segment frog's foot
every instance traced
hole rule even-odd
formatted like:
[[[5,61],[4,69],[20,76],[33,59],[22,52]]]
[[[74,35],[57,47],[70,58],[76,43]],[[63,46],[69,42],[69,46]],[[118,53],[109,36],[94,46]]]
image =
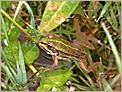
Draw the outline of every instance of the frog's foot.
[[[98,67],[99,67],[99,64],[101,63],[97,62],[94,62],[91,66],[87,67],[85,63],[81,62],[80,61],[80,66],[88,73],[92,72],[92,71]]]

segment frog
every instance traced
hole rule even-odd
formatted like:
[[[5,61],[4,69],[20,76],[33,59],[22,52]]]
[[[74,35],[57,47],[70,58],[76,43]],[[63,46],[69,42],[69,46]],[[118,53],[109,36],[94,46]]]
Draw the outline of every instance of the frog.
[[[88,68],[86,64],[87,60],[87,53],[85,52],[85,48],[92,49],[92,50],[96,49],[94,47],[89,41],[89,39],[88,39],[90,37],[91,39],[91,37],[90,35],[89,37],[85,34],[86,33],[80,33],[80,29],[78,24],[78,20],[77,17],[74,17],[74,21],[75,23],[74,25],[76,29],[76,33],[75,33],[77,36],[76,41],[75,39],[74,43],[72,43],[64,39],[62,39],[64,38],[56,34],[48,34],[47,36],[40,39],[38,44],[40,48],[41,48],[46,52],[52,56],[54,63],[52,66],[57,66],[58,64],[59,59],[65,59],[69,58],[70,59],[74,59],[78,61],[79,61],[79,63],[82,69],[83,69],[88,73],[89,73],[95,69],[97,66],[98,68],[99,62],[95,62],[90,66]],[[82,38],[79,37],[79,34],[83,37],[88,37],[87,40],[85,40],[89,42],[86,42],[83,40],[83,41],[81,40]],[[84,43],[81,43],[82,42]]]
[[[59,36],[55,34],[52,34],[48,35],[48,36],[41,39],[40,38],[39,44],[38,42],[39,47],[52,56],[54,63],[52,66],[53,66],[53,67],[58,65],[58,60],[63,59],[67,59],[67,58],[71,59],[75,59],[76,60],[81,62],[79,62],[81,67],[88,73],[91,73],[89,72],[93,71],[92,67],[98,65],[98,62],[94,63],[93,64],[92,66],[88,67],[87,67],[85,62],[87,62],[86,60],[87,56],[86,58],[86,52],[75,47],[74,47],[72,43],[68,41],[63,39]]]

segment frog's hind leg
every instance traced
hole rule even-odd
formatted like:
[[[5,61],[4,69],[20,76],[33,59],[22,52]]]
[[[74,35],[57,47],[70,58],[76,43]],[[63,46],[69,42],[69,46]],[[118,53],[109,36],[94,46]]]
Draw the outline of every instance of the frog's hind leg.
[[[90,73],[91,72],[98,67],[99,67],[100,62],[99,64],[99,62],[94,62],[91,66],[87,67],[88,66],[84,63],[83,62],[81,59],[80,66],[88,73]]]

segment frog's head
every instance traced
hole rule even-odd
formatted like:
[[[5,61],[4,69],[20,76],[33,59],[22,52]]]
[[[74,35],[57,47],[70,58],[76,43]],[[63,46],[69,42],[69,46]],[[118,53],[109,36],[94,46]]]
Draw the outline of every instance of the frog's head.
[[[39,42],[40,43],[54,47],[55,47],[56,40],[62,39],[61,38],[59,35],[55,34],[48,34],[47,36],[40,39]]]
[[[57,55],[58,54],[56,49],[54,47],[53,43],[50,42],[51,38],[45,37],[46,38],[41,38],[38,44],[40,48],[44,50],[47,54],[53,55]]]

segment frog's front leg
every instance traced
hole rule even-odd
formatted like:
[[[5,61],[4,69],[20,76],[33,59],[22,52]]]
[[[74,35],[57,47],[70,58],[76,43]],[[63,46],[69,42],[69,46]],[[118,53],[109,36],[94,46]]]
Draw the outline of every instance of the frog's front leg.
[[[95,62],[90,66],[87,67],[86,62],[83,62],[87,60],[81,59],[80,59],[80,66],[88,73],[92,72],[92,71],[98,67],[99,67],[100,62],[99,64],[99,62]]]
[[[52,66],[53,67],[57,66],[58,64],[58,57],[59,56],[55,55],[53,56],[52,57],[54,62]]]

